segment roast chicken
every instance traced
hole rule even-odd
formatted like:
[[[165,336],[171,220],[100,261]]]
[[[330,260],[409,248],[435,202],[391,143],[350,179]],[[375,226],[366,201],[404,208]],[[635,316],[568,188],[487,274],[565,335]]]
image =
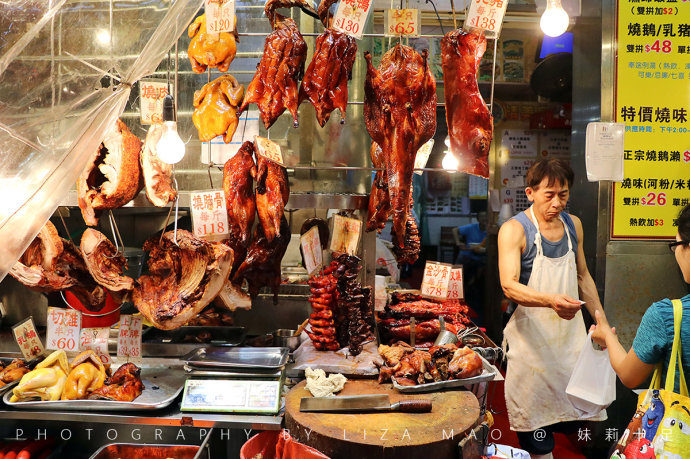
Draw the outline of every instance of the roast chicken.
[[[140,277],[133,293],[133,302],[137,308],[155,327],[166,330],[178,328],[193,318],[217,296],[230,273],[233,259],[232,249],[221,243],[211,242],[196,238],[186,230],[177,230],[176,240],[173,231],[164,233],[162,237],[154,237],[145,243],[144,250],[149,252],[149,274]]]
[[[13,390],[13,394],[10,400],[12,402],[30,401],[33,400],[52,401],[59,400],[64,388],[67,376],[70,371],[70,367],[64,350],[56,350],[42,361],[36,365],[35,369],[25,374],[21,379],[19,383]]]
[[[345,122],[348,93],[347,85],[352,76],[352,70],[357,50],[356,39],[351,36],[330,28],[328,17],[329,7],[338,0],[322,0],[318,8],[319,15],[326,29],[316,40],[314,54],[305,74],[300,90],[299,99],[300,103],[308,99],[315,108],[317,119],[322,128],[328,120],[333,110],[339,109],[341,114],[341,123]]]
[[[446,33],[441,42],[444,89],[446,108],[446,118],[450,142],[450,151],[459,161],[459,171],[487,178],[489,177],[488,154],[493,135],[493,123],[492,116],[479,91],[477,80],[477,74],[480,61],[486,49],[486,40],[485,36],[458,30]]]
[[[86,350],[76,356],[72,362],[71,367],[72,368],[67,377],[62,395],[60,400],[78,400],[86,398],[89,394],[102,387],[106,378],[106,370],[100,358],[91,350]]]
[[[377,168],[373,181],[368,206],[368,218],[366,226],[366,231],[372,231],[376,230],[380,232],[384,227],[390,215],[391,210],[388,189],[388,176],[386,168],[386,164],[382,149],[376,142],[372,142],[370,153],[374,168]]]
[[[201,142],[207,142],[218,136],[223,136],[224,143],[230,143],[236,130],[239,120],[237,109],[244,94],[244,86],[239,84],[235,77],[227,75],[222,75],[195,92],[193,101],[194,109],[192,120],[198,131]]]
[[[132,278],[122,275],[127,265],[124,257],[104,235],[95,229],[87,228],[82,236],[80,247],[87,269],[97,283],[115,294],[124,295],[132,290],[134,282]]]
[[[164,127],[159,124],[152,124],[148,131],[140,157],[140,164],[144,180],[146,196],[152,204],[158,207],[164,207],[175,199],[177,194],[176,190],[172,187],[172,165],[166,163],[160,160],[157,150],[157,144],[161,137],[164,131]]]
[[[25,362],[21,359],[14,359],[8,366],[4,368],[0,367],[0,387],[17,380],[24,376],[24,375],[30,371]]]
[[[101,211],[118,208],[126,204],[136,196],[143,186],[140,168],[140,155],[142,143],[127,127],[121,120],[117,120],[115,124],[107,132],[103,141],[80,176],[77,183],[78,201],[85,223],[89,226],[97,225]]]
[[[234,156],[225,163],[223,174],[223,186],[228,216],[229,231],[231,238],[239,241],[244,247],[248,247],[251,236],[251,231],[255,217],[256,205],[253,188],[253,178],[256,174],[256,165],[253,158],[254,150],[254,142],[246,141]]]
[[[241,113],[252,103],[256,103],[259,108],[261,118],[266,129],[270,127],[287,108],[293,116],[293,126],[298,127],[298,114],[299,96],[297,83],[304,73],[304,66],[306,58],[307,46],[294,21],[279,14],[274,11],[277,7],[285,7],[298,6],[304,9],[310,9],[305,0],[267,0],[265,7],[265,13],[271,22],[274,31],[266,37],[262,59],[258,66],[257,71],[249,85],[240,110]]]
[[[130,402],[137,398],[143,391],[145,387],[140,377],[141,369],[132,363],[127,363],[120,366],[112,376],[105,379],[103,386],[91,393],[88,397],[90,399],[102,399],[115,401]]]
[[[284,213],[284,208],[289,199],[290,191],[287,170],[281,165],[259,154],[256,178],[256,188],[255,193],[258,216],[266,238],[269,243],[280,233],[281,223]]]
[[[188,50],[188,54],[194,73],[204,73],[208,67],[215,67],[221,72],[226,72],[230,65],[236,54],[236,44],[239,40],[236,24],[237,17],[235,15],[235,24],[232,32],[212,33],[207,33],[205,14],[201,14],[188,28],[188,35],[191,39]]]
[[[401,248],[405,246],[405,235],[411,201],[411,187],[414,162],[418,149],[433,136],[436,128],[436,84],[428,64],[426,49],[421,55],[410,47],[399,44],[384,54],[378,69],[373,66],[370,53],[366,52],[367,70],[365,85],[365,95],[364,112],[367,129],[374,142],[381,146],[384,166],[386,170],[393,223],[394,244]]]

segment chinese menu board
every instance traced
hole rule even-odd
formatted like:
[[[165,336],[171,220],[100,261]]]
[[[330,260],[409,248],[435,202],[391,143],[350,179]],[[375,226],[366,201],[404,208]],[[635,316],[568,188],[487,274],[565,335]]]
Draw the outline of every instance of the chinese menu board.
[[[614,121],[625,123],[624,180],[614,184],[611,237],[626,239],[673,239],[677,231],[677,214],[690,200],[690,124],[688,120],[690,104],[690,3],[685,1],[667,0],[618,0],[618,10],[616,78]]]

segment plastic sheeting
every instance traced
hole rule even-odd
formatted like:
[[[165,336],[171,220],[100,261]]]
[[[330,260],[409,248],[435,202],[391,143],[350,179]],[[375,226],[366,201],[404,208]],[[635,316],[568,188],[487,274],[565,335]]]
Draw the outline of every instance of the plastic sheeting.
[[[34,0],[0,0],[0,281],[4,277],[57,207],[59,202],[72,186],[103,138],[107,129],[122,114],[134,82],[153,72],[203,4],[203,0],[115,0],[106,1]]]

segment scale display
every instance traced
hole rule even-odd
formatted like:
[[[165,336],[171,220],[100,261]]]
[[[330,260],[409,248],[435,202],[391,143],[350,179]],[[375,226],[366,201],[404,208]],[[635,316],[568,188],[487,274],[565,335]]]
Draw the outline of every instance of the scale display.
[[[181,409],[183,411],[228,412],[276,414],[280,409],[280,400],[282,380],[242,380],[220,379],[188,379],[185,384]]]

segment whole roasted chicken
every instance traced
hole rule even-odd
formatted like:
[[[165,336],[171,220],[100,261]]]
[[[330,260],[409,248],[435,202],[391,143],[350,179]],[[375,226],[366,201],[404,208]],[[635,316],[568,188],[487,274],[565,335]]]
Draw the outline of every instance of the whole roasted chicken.
[[[72,368],[67,377],[62,395],[60,400],[77,400],[86,398],[89,394],[102,387],[106,378],[106,370],[100,358],[91,350],[86,350],[75,357],[71,365]]]
[[[112,376],[105,379],[103,386],[91,393],[88,397],[90,399],[103,399],[108,400],[130,402],[137,398],[142,393],[145,388],[140,376],[141,369],[132,363],[127,363],[120,366]]]
[[[94,226],[98,224],[98,219],[101,211],[118,208],[126,204],[136,196],[143,186],[141,176],[139,155],[141,151],[142,143],[127,127],[121,120],[117,120],[108,132],[100,146],[77,181],[78,201],[85,223],[89,226]]]
[[[244,87],[231,75],[222,75],[204,86],[200,90],[196,91],[193,99],[194,110],[192,118],[194,125],[198,128],[199,138],[202,142],[207,142],[218,136],[222,135],[225,143],[230,143],[237,127],[239,119],[237,109],[244,94]]]
[[[284,213],[284,208],[289,199],[290,191],[287,170],[281,165],[258,154],[258,164],[256,178],[256,188],[255,192],[256,200],[256,205],[260,222],[264,232],[266,239],[270,242],[280,233],[281,223]]]
[[[166,163],[160,160],[157,149],[157,144],[163,134],[164,128],[161,124],[152,124],[148,131],[140,157],[140,164],[144,180],[146,196],[152,204],[158,207],[164,207],[170,202],[174,201],[177,195],[176,191],[172,185],[172,165]]]
[[[321,127],[325,125],[334,109],[339,108],[341,115],[341,123],[345,122],[348,93],[347,85],[352,76],[352,69],[357,51],[356,38],[330,28],[329,18],[329,7],[338,0],[322,0],[318,8],[318,13],[326,29],[316,40],[315,51],[312,60],[307,69],[300,90],[299,101],[309,100],[315,108],[317,118]]]
[[[436,128],[436,85],[427,60],[428,53],[425,49],[421,55],[410,47],[399,44],[384,54],[378,69],[373,66],[370,53],[366,51],[367,71],[365,86],[364,112],[367,129],[373,140],[381,146],[388,182],[388,191],[392,211],[394,244],[401,248],[405,246],[405,235],[411,201],[411,185],[414,162],[418,149],[433,136]]]
[[[240,41],[237,34],[236,17],[233,32],[229,33],[225,32],[221,33],[207,33],[205,13],[197,18],[188,28],[188,35],[191,39],[188,50],[188,54],[194,73],[202,73],[206,71],[207,67],[215,67],[221,72],[226,72],[230,65],[236,54],[236,43]]]
[[[479,91],[477,80],[478,67],[486,48],[486,40],[485,36],[454,29],[446,34],[441,41],[446,117],[450,141],[450,151],[459,161],[459,171],[487,178],[489,177],[488,154],[493,135],[493,123],[492,116]]]
[[[52,353],[41,362],[36,365],[35,369],[25,374],[21,379],[19,383],[13,390],[13,394],[10,400],[12,402],[17,402],[35,400],[52,401],[59,400],[64,388],[67,375],[70,371],[70,367],[64,350],[57,350]]]
[[[144,249],[149,252],[149,275],[141,276],[133,292],[133,302],[136,307],[155,327],[166,330],[178,328],[185,324],[207,306],[219,293],[230,273],[233,259],[232,249],[222,243],[210,242],[196,238],[186,230],[177,230],[177,235],[172,231],[164,233],[162,237],[155,237],[145,242]]]
[[[228,216],[230,237],[246,247],[250,244],[251,232],[255,217],[256,205],[253,187],[253,178],[256,174],[256,165],[253,158],[254,152],[254,144],[250,141],[246,141],[232,158],[225,163],[223,174],[223,186]]]
[[[258,66],[257,71],[249,85],[240,110],[241,113],[252,103],[257,103],[264,126],[268,129],[287,108],[293,116],[293,126],[298,127],[298,114],[299,96],[297,83],[304,73],[304,66],[306,58],[307,46],[294,21],[275,12],[275,8],[298,6],[305,10],[314,11],[304,0],[268,0],[265,5],[265,14],[269,19],[274,30],[266,39],[262,58]]]
[[[118,296],[122,296],[129,293],[132,290],[134,282],[132,278],[123,275],[123,272],[127,265],[125,258],[103,234],[96,230],[91,228],[87,228],[82,236],[80,247],[87,269],[97,283]]]

